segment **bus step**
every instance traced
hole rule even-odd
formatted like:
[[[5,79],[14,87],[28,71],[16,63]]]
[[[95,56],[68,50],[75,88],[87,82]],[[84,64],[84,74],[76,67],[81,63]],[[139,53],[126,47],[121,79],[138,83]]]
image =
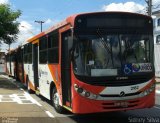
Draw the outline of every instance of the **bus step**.
[[[37,88],[36,92],[35,90],[36,95],[40,95],[40,92],[38,88]]]

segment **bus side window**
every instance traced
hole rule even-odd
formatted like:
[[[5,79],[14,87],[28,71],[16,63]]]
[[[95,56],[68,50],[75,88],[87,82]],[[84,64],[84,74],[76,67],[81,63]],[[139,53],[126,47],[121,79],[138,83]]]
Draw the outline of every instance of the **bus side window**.
[[[59,61],[58,57],[59,59],[59,51],[58,53],[59,49],[58,46],[59,48],[59,39],[58,32],[52,32],[48,37],[48,52],[47,50],[48,54],[48,63],[58,63]]]
[[[44,36],[40,39],[39,48],[39,63],[42,64],[46,64],[47,62],[47,54],[48,56],[47,51],[47,39],[46,35]]]

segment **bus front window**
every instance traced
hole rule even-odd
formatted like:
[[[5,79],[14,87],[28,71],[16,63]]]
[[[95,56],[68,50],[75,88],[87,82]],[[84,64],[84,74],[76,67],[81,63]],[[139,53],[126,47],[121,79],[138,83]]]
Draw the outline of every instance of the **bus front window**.
[[[147,63],[151,62],[150,59],[149,38],[149,36],[143,35],[104,35],[100,36],[96,35],[81,35],[75,38],[76,42],[74,53],[73,62],[74,70],[75,74],[83,76],[115,76],[122,75],[122,67],[124,64],[133,63]]]

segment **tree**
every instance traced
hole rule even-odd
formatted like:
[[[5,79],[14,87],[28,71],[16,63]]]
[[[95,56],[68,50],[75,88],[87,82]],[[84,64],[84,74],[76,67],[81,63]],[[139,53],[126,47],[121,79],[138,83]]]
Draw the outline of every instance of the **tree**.
[[[17,11],[11,10],[10,5],[6,4],[0,4],[0,43],[4,42],[5,43],[9,45],[9,49],[10,51],[10,47],[11,43],[16,42],[17,37],[18,37],[17,35],[19,31],[18,26],[19,26],[19,22],[17,20],[21,14],[21,12],[22,11],[18,10]]]

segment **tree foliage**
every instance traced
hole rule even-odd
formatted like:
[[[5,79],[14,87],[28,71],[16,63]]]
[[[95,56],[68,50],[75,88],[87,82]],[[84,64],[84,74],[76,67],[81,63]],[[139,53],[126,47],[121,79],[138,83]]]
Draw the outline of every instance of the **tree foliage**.
[[[19,22],[17,20],[21,14],[21,11],[19,10],[15,11],[10,8],[10,5],[4,4],[0,4],[0,43],[4,42],[5,43],[10,45],[12,43],[16,41],[18,32],[19,32],[18,25],[19,27]]]

